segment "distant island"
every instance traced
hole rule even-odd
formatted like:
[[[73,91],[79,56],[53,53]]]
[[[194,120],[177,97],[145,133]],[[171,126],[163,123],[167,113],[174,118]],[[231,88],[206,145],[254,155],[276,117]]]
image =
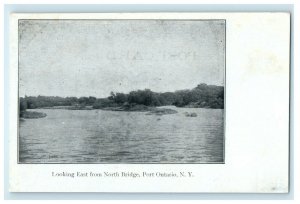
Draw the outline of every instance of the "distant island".
[[[121,111],[145,111],[156,114],[168,114],[177,113],[170,109],[155,108],[161,106],[168,106],[172,105],[177,107],[196,108],[224,109],[224,86],[208,85],[203,83],[192,89],[180,90],[173,92],[166,92],[162,93],[154,92],[149,89],[132,91],[128,93],[111,92],[107,98],[97,98],[92,96],[86,97],[69,97],[47,96],[30,96],[20,97],[20,118],[33,118],[46,117],[45,113],[40,113],[32,111],[27,111],[27,109],[59,109],[82,110],[100,109],[104,110]]]

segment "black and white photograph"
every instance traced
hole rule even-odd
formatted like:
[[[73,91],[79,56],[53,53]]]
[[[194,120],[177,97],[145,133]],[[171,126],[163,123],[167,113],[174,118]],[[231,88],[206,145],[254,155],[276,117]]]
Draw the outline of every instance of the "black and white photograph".
[[[190,194],[209,195],[241,194],[270,194],[278,196],[291,192],[292,181],[290,163],[293,142],[290,136],[291,81],[293,49],[291,42],[292,16],[288,7],[285,12],[244,12],[210,12],[124,11],[80,12],[31,12],[12,11],[7,17],[9,21],[6,38],[8,58],[6,75],[7,113],[6,133],[7,165],[7,187],[9,192],[46,192],[57,193],[71,193],[71,200],[86,193],[88,199],[93,195],[141,194],[161,195]]]
[[[50,163],[75,164],[79,163],[132,164],[209,164],[225,162],[225,122],[225,50],[226,40],[225,35],[226,23],[224,19],[179,20],[173,19],[118,19],[18,19],[18,89],[19,99],[18,164],[46,164]]]

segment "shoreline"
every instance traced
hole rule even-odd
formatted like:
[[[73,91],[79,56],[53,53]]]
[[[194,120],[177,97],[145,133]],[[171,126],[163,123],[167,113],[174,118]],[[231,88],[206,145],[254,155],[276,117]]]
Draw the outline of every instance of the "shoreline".
[[[19,119],[34,119],[43,118],[47,116],[47,114],[42,112],[30,111],[24,111],[20,113],[20,115]]]
[[[132,112],[145,112],[145,115],[155,115],[159,116],[178,113],[179,112],[171,108],[173,107],[167,106],[160,106],[156,107],[152,106],[138,105],[124,106],[120,105],[122,106],[107,107],[99,108],[94,108],[91,106],[61,106],[45,107],[35,108],[38,109],[43,109],[47,110],[48,109],[57,110],[61,109],[62,110],[96,110],[111,111]],[[47,114],[46,113],[34,111],[36,109],[29,109],[20,113],[20,119],[32,119],[43,118],[47,116]],[[191,108],[214,109],[216,108],[204,107],[200,107],[198,106],[194,107],[190,105],[188,106],[181,107],[173,106],[180,109],[181,108],[187,108],[187,109]],[[184,114],[188,117],[196,117],[198,116],[193,113],[189,113],[187,112]],[[219,110],[225,110],[221,108],[220,108]]]
[[[132,106],[125,106],[107,107],[99,108],[85,107],[65,106],[48,107],[38,108],[41,109],[53,109],[57,110],[61,109],[66,110],[95,110],[112,111],[131,112],[145,112],[147,116],[148,115],[159,115],[174,114],[179,112],[171,108],[164,108],[156,107],[141,105],[134,105]],[[35,113],[37,114],[35,116],[34,114],[28,115],[28,118],[34,118],[45,117],[47,116],[39,115],[37,113],[43,114],[43,113],[31,111],[25,111],[28,112]],[[35,109],[30,109],[33,110]]]
[[[33,109],[29,109],[29,110],[42,109],[54,109],[73,110],[102,110],[119,111],[138,112],[143,112],[152,111],[158,109],[163,109],[160,107],[169,107],[174,105],[158,106],[152,106],[138,105],[134,105],[130,107],[128,107],[120,105],[121,106],[110,106],[98,108],[94,108],[91,106],[61,106],[45,107],[41,107]],[[210,109],[224,110],[224,108],[212,108],[208,106],[202,106],[204,107],[197,105],[189,105],[185,106],[173,106],[180,109],[181,108],[183,108]]]
[[[132,106],[126,106],[110,107],[98,108],[98,109],[106,111],[115,111],[132,112],[146,112],[145,116],[146,115],[161,115],[174,114],[179,112],[171,108],[162,108],[149,106],[141,105],[134,105]]]
[[[72,110],[93,110],[92,106],[55,106],[51,107],[41,107],[36,109],[57,109]]]

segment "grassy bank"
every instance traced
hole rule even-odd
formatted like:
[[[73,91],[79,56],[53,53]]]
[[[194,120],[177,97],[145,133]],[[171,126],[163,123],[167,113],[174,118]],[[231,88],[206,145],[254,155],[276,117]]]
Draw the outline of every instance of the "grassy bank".
[[[149,112],[145,114],[148,115],[159,115],[157,116],[169,114],[174,114],[179,113],[175,110],[166,108],[156,108],[152,110]]]
[[[20,113],[20,118],[27,119],[32,119],[43,118],[47,116],[47,114],[45,113],[33,111],[24,111]]]
[[[40,109],[53,109],[74,110],[93,110],[97,109],[111,111],[117,111],[138,112],[147,112],[146,115],[160,115],[173,114],[177,113],[177,111],[172,109],[166,108],[159,108],[151,106],[147,106],[138,104],[134,104],[129,105],[124,105],[114,106],[108,107],[94,108],[90,106],[62,106],[44,107]],[[46,117],[46,115],[47,114],[38,112],[32,111],[22,111],[20,115],[21,118],[39,118]]]
[[[173,114],[177,113],[177,111],[172,109],[164,108],[159,108],[142,105],[132,105],[130,106],[125,106],[111,107],[99,108],[102,110],[119,111],[137,112],[147,112],[146,115],[160,115]]]
[[[134,105],[126,106],[120,105],[122,106],[116,106],[108,107],[98,108],[98,109],[114,111],[130,111],[135,112],[133,111],[140,112],[145,112],[150,111],[155,107],[151,107],[143,105]]]
[[[58,109],[73,110],[91,110],[93,109],[92,106],[55,106],[51,107],[44,107],[40,109]]]

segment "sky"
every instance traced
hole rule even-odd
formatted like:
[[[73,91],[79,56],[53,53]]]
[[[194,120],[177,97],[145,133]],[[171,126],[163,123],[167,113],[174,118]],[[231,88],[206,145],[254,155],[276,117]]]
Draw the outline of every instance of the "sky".
[[[201,83],[224,86],[225,52],[225,20],[107,20],[19,20],[19,96],[36,96],[40,95],[47,96],[85,96],[108,97],[111,91],[127,93],[133,90],[144,89],[148,88],[156,92],[163,92],[194,88]]]

